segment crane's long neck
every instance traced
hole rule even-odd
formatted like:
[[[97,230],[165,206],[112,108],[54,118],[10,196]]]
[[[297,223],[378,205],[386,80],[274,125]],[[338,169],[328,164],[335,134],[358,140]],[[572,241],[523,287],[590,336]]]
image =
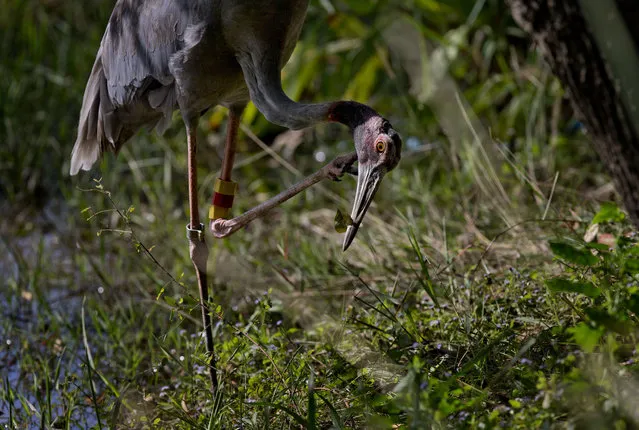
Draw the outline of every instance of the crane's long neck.
[[[277,63],[265,61],[257,61],[249,55],[238,58],[243,70],[252,101],[270,122],[292,129],[300,129],[324,122],[339,122],[346,125],[353,131],[360,125],[364,124],[368,119],[379,114],[370,107],[356,102],[346,101],[312,104],[297,103],[289,98],[282,89],[280,73]]]

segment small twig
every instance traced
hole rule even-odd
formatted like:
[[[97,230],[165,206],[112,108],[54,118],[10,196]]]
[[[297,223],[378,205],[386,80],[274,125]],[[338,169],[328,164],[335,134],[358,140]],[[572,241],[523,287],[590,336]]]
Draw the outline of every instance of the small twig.
[[[542,219],[543,220],[545,220],[551,204],[559,176],[559,172],[556,172],[556,173],[551,190],[547,203]]]
[[[111,196],[110,192],[99,188],[93,189],[80,189],[81,191],[96,192],[100,193],[106,196],[106,197],[112,206],[114,211],[124,220],[125,224],[129,229],[129,231],[119,230],[117,232],[130,234],[133,241],[140,246],[140,247],[144,252],[161,271],[170,278],[172,282],[181,287],[184,287],[155,257],[151,252],[138,237],[129,219],[117,205]],[[89,221],[98,214],[106,212],[106,210],[95,213],[88,218]],[[108,231],[117,231],[111,229],[101,229],[100,232]]]

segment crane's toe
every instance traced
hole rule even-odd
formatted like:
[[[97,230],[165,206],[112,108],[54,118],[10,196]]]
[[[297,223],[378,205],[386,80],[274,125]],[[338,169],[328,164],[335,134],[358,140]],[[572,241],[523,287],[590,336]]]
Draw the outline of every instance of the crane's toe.
[[[329,164],[324,167],[327,171],[327,175],[331,180],[339,182],[341,177],[347,173],[353,174],[351,173],[358,170],[354,166],[354,164],[357,160],[357,156],[355,152],[348,154],[339,156],[332,160]]]

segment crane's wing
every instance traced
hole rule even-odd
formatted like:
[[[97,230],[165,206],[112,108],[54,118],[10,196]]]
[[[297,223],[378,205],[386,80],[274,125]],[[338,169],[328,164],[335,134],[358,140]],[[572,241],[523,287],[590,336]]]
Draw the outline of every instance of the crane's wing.
[[[168,0],[118,0],[108,24],[85,90],[78,128],[78,136],[72,154],[70,173],[75,174],[81,169],[88,170],[106,149],[117,152],[123,143],[127,140],[142,126],[156,126],[162,131],[168,127],[176,102],[174,79],[169,70],[170,57],[183,48],[188,27],[201,23],[196,1]]]
[[[181,48],[184,31],[190,21],[189,10],[182,7],[180,1],[150,0],[119,0],[115,7],[104,35],[102,43],[102,60],[109,96],[116,107],[125,106],[140,96],[148,86],[149,77],[164,85],[170,85],[173,81],[169,69],[170,57]]]

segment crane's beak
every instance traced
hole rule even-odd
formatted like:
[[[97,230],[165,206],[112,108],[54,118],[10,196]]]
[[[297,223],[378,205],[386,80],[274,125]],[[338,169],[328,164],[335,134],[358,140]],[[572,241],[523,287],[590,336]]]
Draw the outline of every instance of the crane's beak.
[[[351,216],[353,221],[352,225],[348,226],[345,236],[343,246],[343,251],[347,250],[353,241],[361,223],[380,185],[385,172],[377,166],[363,164],[359,164],[358,169],[358,177],[356,193]]]

